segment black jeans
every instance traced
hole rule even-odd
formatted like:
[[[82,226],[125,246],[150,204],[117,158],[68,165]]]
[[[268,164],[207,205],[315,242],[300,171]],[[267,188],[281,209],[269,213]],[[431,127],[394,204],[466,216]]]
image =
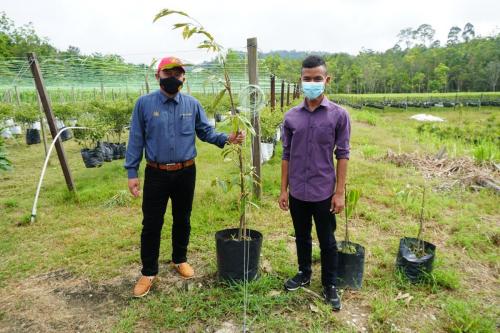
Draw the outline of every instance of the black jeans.
[[[143,267],[141,272],[144,275],[150,276],[158,274],[158,262],[160,245],[161,233],[168,200],[171,199],[172,203],[172,215],[173,219],[172,232],[172,261],[177,264],[186,262],[186,257],[191,227],[190,226],[190,218],[194,194],[196,175],[196,167],[193,165],[177,171],[166,171],[147,166],[145,172],[145,179],[144,183],[142,208],[143,214],[143,227],[141,235],[141,258]]]
[[[290,195],[289,198],[289,205],[295,232],[299,270],[307,274],[311,274],[312,252],[312,239],[311,234],[313,217],[315,224],[320,246],[321,254],[321,278],[323,286],[336,285],[337,276],[338,260],[337,246],[334,234],[336,227],[336,220],[335,215],[330,212],[331,201],[331,197],[323,201],[317,202],[307,202],[299,200]]]

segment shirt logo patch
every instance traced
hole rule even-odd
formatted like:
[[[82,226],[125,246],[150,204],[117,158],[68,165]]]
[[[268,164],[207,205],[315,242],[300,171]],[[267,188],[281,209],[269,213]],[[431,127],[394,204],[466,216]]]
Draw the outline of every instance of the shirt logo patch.
[[[158,117],[160,115],[159,111],[154,111],[153,114],[153,116]]]
[[[181,118],[185,118],[193,116],[192,115],[192,113],[182,113],[181,116]]]

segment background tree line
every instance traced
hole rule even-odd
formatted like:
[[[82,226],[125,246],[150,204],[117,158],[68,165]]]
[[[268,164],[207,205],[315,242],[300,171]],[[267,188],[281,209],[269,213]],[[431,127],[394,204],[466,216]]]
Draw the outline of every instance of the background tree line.
[[[391,48],[383,52],[364,49],[356,55],[341,53],[311,52],[323,55],[327,63],[332,80],[329,90],[335,93],[406,93],[476,91],[496,91],[500,73],[500,34],[484,37],[476,36],[473,25],[468,23],[462,28],[455,26],[449,30],[447,41],[443,43],[435,39],[435,30],[428,24],[423,24],[415,29],[410,27],[401,30],[397,37],[397,43]],[[10,58],[26,59],[26,52],[35,52],[41,57],[60,59],[60,66],[91,69],[95,71],[95,77],[104,77],[108,74],[126,73],[130,69],[147,69],[147,65],[127,64],[121,56],[95,53],[90,56],[83,55],[77,47],[71,46],[65,51],[57,50],[47,39],[37,36],[32,23],[18,27],[4,12],[0,12],[0,61]],[[298,79],[301,61],[310,52],[294,51],[275,51],[259,55],[269,70],[279,78],[296,83]],[[240,62],[245,57],[244,53],[232,51],[228,61]],[[9,68],[2,68],[0,74],[6,74]],[[81,79],[88,80],[88,76]]]
[[[416,28],[404,28],[398,35],[398,42],[391,48],[383,52],[363,49],[358,55],[339,53],[330,54],[322,52],[313,52],[324,56],[332,78],[331,91],[342,93],[399,93],[477,91],[496,91],[500,72],[500,35],[484,37],[476,37],[473,24],[467,23],[463,29],[455,26],[450,29],[446,43],[442,46],[440,41],[434,39],[435,31],[429,24],[423,24]],[[289,53],[283,50],[262,55],[269,69],[279,77],[296,82],[301,59],[308,53],[293,51]]]

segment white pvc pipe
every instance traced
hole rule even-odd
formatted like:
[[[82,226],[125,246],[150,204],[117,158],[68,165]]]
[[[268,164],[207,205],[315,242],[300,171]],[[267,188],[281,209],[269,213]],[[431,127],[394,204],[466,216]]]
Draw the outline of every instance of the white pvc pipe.
[[[47,153],[38,184],[32,209],[31,218],[31,223],[35,222],[36,218],[36,210],[38,199],[40,192],[42,183],[48,163],[52,150],[60,135],[61,134],[65,131],[69,129],[91,129],[87,127],[80,127],[74,126],[72,127],[67,127],[60,129],[60,130],[57,134],[53,140],[49,149]]]

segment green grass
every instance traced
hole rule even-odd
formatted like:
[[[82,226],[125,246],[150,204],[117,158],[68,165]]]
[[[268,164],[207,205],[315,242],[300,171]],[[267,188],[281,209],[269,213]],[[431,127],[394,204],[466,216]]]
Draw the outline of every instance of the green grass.
[[[273,159],[263,166],[263,198],[258,209],[249,210],[250,226],[265,234],[261,261],[267,261],[273,270],[262,273],[261,278],[249,285],[248,321],[255,332],[327,331],[354,332],[347,313],[365,313],[364,328],[373,332],[409,331],[428,332],[496,332],[499,305],[498,282],[500,228],[499,197],[487,190],[476,192],[455,188],[447,192],[429,190],[425,214],[424,239],[437,245],[435,268],[427,282],[413,286],[395,272],[394,267],[399,238],[416,235],[422,185],[433,188],[439,181],[426,181],[416,168],[399,167],[381,160],[388,148],[396,152],[436,153],[442,145],[447,145],[451,156],[472,156],[473,146],[461,141],[419,135],[416,122],[408,119],[412,112],[388,111],[367,113],[363,110],[350,110],[352,117],[352,150],[348,176],[349,185],[363,190],[354,219],[350,219],[351,241],[364,245],[367,252],[363,290],[344,294],[344,312],[334,315],[326,305],[306,292],[286,293],[282,291],[282,282],[297,270],[290,213],[280,211],[277,206],[280,182],[280,143]],[[64,143],[77,189],[76,197],[69,195],[56,157],[52,157],[40,197],[37,222],[31,225],[22,223],[29,215],[44,153],[42,145],[27,146],[21,141],[8,143],[7,149],[15,169],[0,174],[0,295],[6,295],[20,282],[46,272],[65,269],[78,278],[102,285],[108,280],[125,276],[132,270],[138,274],[128,279],[126,293],[138,277],[141,221],[141,200],[126,196],[126,176],[120,160],[108,163],[97,169],[84,169],[77,144],[72,141]],[[228,321],[241,328],[243,313],[243,291],[241,285],[229,286],[216,282],[215,231],[237,225],[236,188],[227,193],[211,185],[216,176],[235,172],[233,165],[223,161],[218,148],[198,141],[197,180],[192,216],[192,231],[188,257],[201,277],[202,285],[186,290],[177,288],[168,278],[160,280],[161,287],[140,301],[127,298],[124,303],[116,306],[103,330],[119,332],[152,331],[200,331],[219,328]],[[446,118],[450,124],[486,119],[499,111],[483,108],[474,112],[445,110],[424,111]],[[164,268],[171,251],[171,210],[169,204],[163,229],[160,261],[163,277],[167,276]],[[316,240],[313,248],[314,272],[311,289],[320,293],[319,247]],[[25,314],[13,307],[4,308],[0,304],[0,326]],[[338,217],[336,237],[343,239],[344,219]],[[409,303],[396,297],[407,293],[412,297]],[[143,180],[144,162],[139,175]],[[38,302],[29,305],[37,310]]]
[[[479,333],[494,332],[496,329],[496,324],[491,314],[486,315],[477,313],[475,309],[478,305],[473,302],[449,298],[445,305],[445,312],[448,318],[446,327],[447,331],[454,333],[463,333],[474,332]]]

